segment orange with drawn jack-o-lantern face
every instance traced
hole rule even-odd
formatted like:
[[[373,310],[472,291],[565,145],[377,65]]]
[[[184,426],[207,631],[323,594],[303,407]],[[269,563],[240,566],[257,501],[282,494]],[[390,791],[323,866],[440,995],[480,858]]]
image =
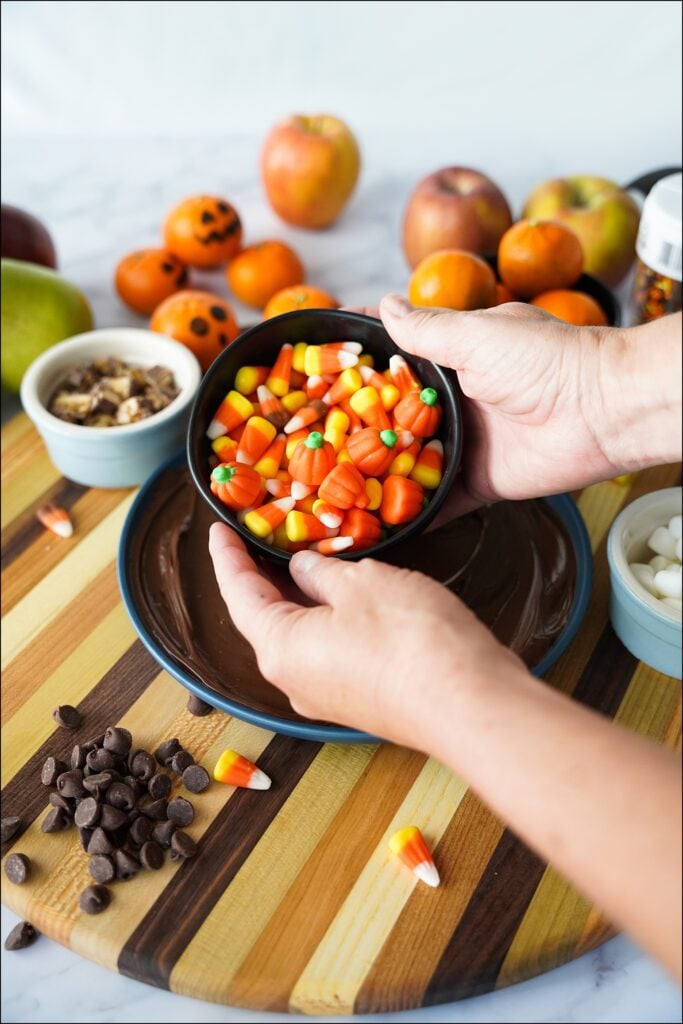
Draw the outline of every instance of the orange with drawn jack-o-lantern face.
[[[202,195],[186,199],[174,208],[167,216],[163,230],[166,247],[180,259],[192,266],[206,268],[225,263],[239,251],[242,235],[241,221],[233,206],[221,197]]]
[[[239,330],[232,308],[226,301],[209,292],[194,290],[185,290],[176,293],[162,302],[154,312],[150,321],[150,329],[169,336],[185,344],[196,356],[203,371],[206,371],[215,358],[238,336]]]

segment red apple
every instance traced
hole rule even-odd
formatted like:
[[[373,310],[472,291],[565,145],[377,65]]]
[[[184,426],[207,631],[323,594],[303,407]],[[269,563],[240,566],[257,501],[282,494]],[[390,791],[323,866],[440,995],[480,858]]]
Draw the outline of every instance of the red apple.
[[[457,249],[482,254],[495,253],[499,240],[512,223],[510,208],[504,195],[493,181],[479,171],[462,167],[447,167],[428,175],[417,185],[410,197],[403,220],[403,248],[409,265],[413,268],[426,256],[440,249]]]
[[[39,220],[30,214],[10,205],[2,204],[1,211],[1,257],[25,261],[55,269],[57,265],[55,249],[51,238],[47,230]]]
[[[638,206],[629,194],[611,180],[593,176],[574,176],[566,178],[550,180],[536,187],[525,202],[523,217],[533,219],[553,219],[572,229],[580,240],[584,255],[584,271],[613,286],[617,285],[626,275],[635,257],[635,246],[640,216]]]
[[[275,126],[265,141],[261,161],[263,180],[268,199],[276,213],[287,223],[303,228],[324,228],[335,221],[353,192],[358,177],[360,165],[360,153],[355,137],[342,121],[330,115],[303,116],[293,115]]]

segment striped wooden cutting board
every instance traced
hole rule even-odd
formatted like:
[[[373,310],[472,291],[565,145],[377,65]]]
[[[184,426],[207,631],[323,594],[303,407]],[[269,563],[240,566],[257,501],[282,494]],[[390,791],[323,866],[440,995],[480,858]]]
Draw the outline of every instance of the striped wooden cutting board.
[[[601,915],[489,813],[461,780],[419,753],[396,747],[321,745],[278,736],[217,713],[195,719],[185,710],[186,692],[159,668],[135,636],[119,598],[114,563],[119,533],[134,492],[89,490],[60,479],[27,419],[21,415],[5,428],[2,440],[3,815],[21,814],[28,827],[12,847],[29,855],[35,866],[30,884],[13,887],[2,874],[4,902],[43,932],[113,970],[195,997],[260,1009],[301,1011],[313,1014],[388,1011],[441,1002],[517,982],[572,959],[603,941],[612,931]],[[66,755],[75,737],[53,727],[51,708],[68,701],[84,712],[83,740],[117,721],[132,731],[137,744],[153,750],[161,740],[175,734],[208,769],[227,745],[256,760],[275,781],[271,791],[256,794],[215,785],[194,800],[197,816],[189,831],[201,844],[197,858],[114,885],[111,908],[99,917],[87,917],[78,910],[78,894],[89,881],[85,858],[73,830],[45,837],[39,829],[47,799],[38,774],[46,754]],[[680,685],[637,662],[618,642],[606,620],[609,588],[604,536],[619,507],[637,495],[676,482],[677,468],[662,468],[642,474],[628,484],[604,483],[579,495],[595,555],[594,593],[580,636],[550,674],[548,682],[627,725],[672,747],[681,741]],[[444,885],[434,892],[416,883],[387,853],[387,837],[399,826],[418,823],[432,845]],[[75,536],[66,542],[44,532],[33,517],[37,505],[50,497],[72,510]]]

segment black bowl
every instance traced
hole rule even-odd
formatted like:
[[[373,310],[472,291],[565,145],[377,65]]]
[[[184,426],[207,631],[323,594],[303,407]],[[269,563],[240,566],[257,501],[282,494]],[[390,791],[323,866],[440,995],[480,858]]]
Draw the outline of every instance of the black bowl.
[[[238,522],[235,516],[210,490],[210,458],[212,451],[206,432],[216,410],[233,384],[237,370],[244,365],[272,365],[283,343],[322,343],[343,340],[362,342],[365,352],[372,354],[379,370],[386,369],[391,354],[401,353],[379,321],[363,315],[336,310],[298,310],[272,318],[248,330],[231,344],[213,363],[202,380],[193,405],[187,436],[187,459],[195,485],[219,518],[238,532],[246,542],[270,558],[282,562],[288,562],[292,555],[258,539]],[[342,553],[337,558],[356,560],[367,556],[380,557],[405,539],[424,530],[434,517],[452,486],[460,461],[462,446],[462,422],[457,387],[442,368],[424,359],[407,356],[425,386],[433,387],[438,391],[443,412],[439,435],[444,447],[444,467],[442,481],[424,510],[415,519],[370,548]]]

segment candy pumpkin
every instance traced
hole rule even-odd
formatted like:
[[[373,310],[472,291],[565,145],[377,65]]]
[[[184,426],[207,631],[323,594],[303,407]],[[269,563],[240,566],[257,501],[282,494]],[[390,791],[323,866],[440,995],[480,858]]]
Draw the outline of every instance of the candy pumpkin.
[[[361,550],[372,546],[378,543],[383,535],[380,523],[376,517],[369,512],[356,508],[352,508],[346,512],[338,536],[353,538],[353,550]]]
[[[394,409],[394,418],[397,425],[402,428],[410,431],[416,437],[421,438],[433,436],[438,429],[441,417],[441,408],[438,402],[438,395],[435,389],[428,387],[419,392],[413,390],[404,396]]]
[[[221,351],[237,337],[239,329],[230,305],[218,296],[204,291],[185,290],[175,293],[161,303],[155,310],[150,321],[151,330],[171,336],[191,349],[205,372]]]
[[[359,470],[367,476],[374,477],[381,476],[387,470],[395,455],[394,448],[397,441],[397,433],[391,429],[381,430],[375,427],[367,427],[350,435],[346,444],[347,449],[352,461]]]
[[[230,463],[217,466],[211,473],[210,487],[213,494],[228,507],[235,511],[248,508],[254,504],[260,493],[262,485],[260,475],[249,466],[239,463]]]
[[[339,463],[332,468],[321,483],[318,492],[319,497],[326,503],[339,509],[346,510],[358,505],[360,498],[363,504],[367,503],[364,478],[356,467],[351,463]]]
[[[404,476],[389,475],[384,482],[383,487],[382,503],[380,509],[380,515],[383,521],[389,525],[400,525],[411,521],[417,517],[424,508],[424,492],[422,487],[416,482]]]
[[[173,208],[167,217],[163,227],[165,244],[177,257],[191,266],[207,268],[227,262],[239,251],[242,235],[241,219],[230,203],[220,197],[201,195],[188,198]]]
[[[149,248],[130,253],[118,263],[115,273],[115,287],[122,301],[134,311],[149,316],[162,301],[184,287],[187,282],[187,269],[184,263],[169,250],[161,248]]]
[[[298,443],[292,453],[289,461],[288,470],[293,480],[312,487],[319,486],[336,463],[336,455],[334,449],[330,443],[325,441],[323,435],[318,431],[313,431],[303,441]]]

